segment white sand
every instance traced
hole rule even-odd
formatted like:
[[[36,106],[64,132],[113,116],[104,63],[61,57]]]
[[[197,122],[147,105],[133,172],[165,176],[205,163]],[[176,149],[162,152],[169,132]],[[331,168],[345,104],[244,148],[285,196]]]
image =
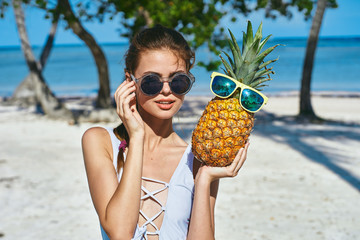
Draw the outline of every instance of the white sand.
[[[258,114],[255,129],[251,136],[251,144],[247,161],[236,179],[222,179],[216,209],[216,237],[221,240],[254,239],[305,239],[360,239],[360,98],[328,98],[314,97],[313,101],[314,109],[320,116],[353,124],[297,124],[290,116],[298,112],[298,99],[294,97],[272,97],[265,109]],[[93,124],[82,124],[73,127],[61,121],[49,120],[45,117],[33,114],[30,110],[0,106],[0,239],[8,240],[19,239],[81,239],[94,240],[101,239],[97,217],[90,199],[82,158],[80,143],[82,133]],[[191,132],[208,97],[188,97],[183,109],[176,118],[175,130],[189,142]],[[105,126],[117,126],[113,124],[98,124]]]

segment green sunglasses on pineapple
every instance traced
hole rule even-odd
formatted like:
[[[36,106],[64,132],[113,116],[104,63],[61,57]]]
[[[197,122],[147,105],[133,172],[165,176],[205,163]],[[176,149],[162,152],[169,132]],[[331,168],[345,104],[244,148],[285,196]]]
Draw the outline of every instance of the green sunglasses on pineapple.
[[[221,98],[229,98],[239,87],[241,90],[239,100],[241,106],[247,111],[254,113],[258,112],[267,102],[268,98],[263,94],[257,90],[246,85],[224,74],[213,72],[211,75],[211,79],[210,88],[213,94]]]

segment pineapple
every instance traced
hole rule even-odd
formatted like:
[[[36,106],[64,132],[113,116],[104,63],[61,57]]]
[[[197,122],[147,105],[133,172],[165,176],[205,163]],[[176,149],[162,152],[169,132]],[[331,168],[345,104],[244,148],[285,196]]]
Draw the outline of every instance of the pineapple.
[[[240,89],[237,89],[229,98],[225,99],[215,97],[209,102],[198,123],[192,135],[192,151],[195,157],[207,165],[212,166],[222,167],[230,165],[240,148],[244,147],[247,140],[254,125],[254,114],[243,109],[239,102]],[[261,51],[263,47],[271,35],[262,40],[262,25],[261,23],[254,37],[251,22],[248,20],[247,32],[243,34],[243,42],[241,51],[234,36],[229,29],[231,40],[228,41],[232,52],[233,59],[225,52],[223,52],[228,59],[228,63],[220,54],[220,57],[225,68],[224,70],[225,74],[248,86],[258,90],[265,86],[263,83],[270,80],[270,74],[274,74],[271,67],[269,70],[266,66],[273,62],[277,61],[277,59],[271,60],[264,62],[264,58],[280,44],[273,46],[262,52]]]

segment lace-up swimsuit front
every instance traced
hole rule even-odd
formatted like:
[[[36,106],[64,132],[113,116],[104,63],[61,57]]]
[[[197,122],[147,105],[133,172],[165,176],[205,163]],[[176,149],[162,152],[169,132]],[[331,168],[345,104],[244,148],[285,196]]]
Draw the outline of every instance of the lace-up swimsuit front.
[[[157,235],[159,240],[182,240],[186,239],[188,230],[193,199],[194,190],[193,167],[193,155],[191,151],[191,146],[189,145],[186,149],[176,169],[171,178],[169,183],[150,178],[142,177],[143,183],[141,188],[142,192],[140,215],[143,220],[141,226],[137,225],[132,240],[147,240],[148,237]],[[115,169],[117,168],[117,163],[118,147],[120,143],[112,131],[112,129],[106,129],[110,134],[113,150],[114,161],[113,162]],[[145,208],[145,203],[150,204],[157,205],[157,210],[151,213],[147,212]],[[153,222],[160,217],[164,217],[160,227]],[[109,239],[102,227],[100,226],[103,240],[107,240]],[[120,181],[122,174],[122,170],[118,175],[118,181]],[[164,195],[166,200],[164,201]]]

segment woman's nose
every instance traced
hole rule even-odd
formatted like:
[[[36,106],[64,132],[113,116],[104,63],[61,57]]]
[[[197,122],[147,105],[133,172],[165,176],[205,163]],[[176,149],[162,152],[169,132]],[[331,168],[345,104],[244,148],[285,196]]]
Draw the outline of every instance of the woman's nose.
[[[167,95],[171,94],[171,89],[169,83],[170,82],[163,82],[163,87],[161,91],[161,92],[163,95]]]

